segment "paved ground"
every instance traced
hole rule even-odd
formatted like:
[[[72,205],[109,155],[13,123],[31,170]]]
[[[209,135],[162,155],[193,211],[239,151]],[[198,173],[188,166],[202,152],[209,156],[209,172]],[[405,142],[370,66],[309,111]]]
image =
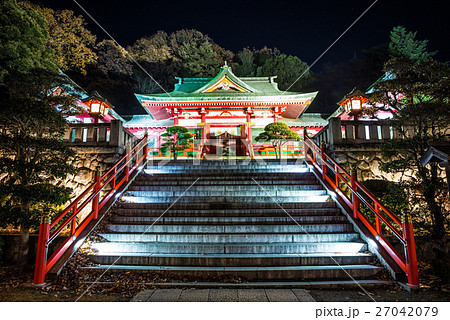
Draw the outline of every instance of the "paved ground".
[[[136,295],[131,301],[136,302],[315,302],[312,297],[305,289],[152,289],[143,291]]]

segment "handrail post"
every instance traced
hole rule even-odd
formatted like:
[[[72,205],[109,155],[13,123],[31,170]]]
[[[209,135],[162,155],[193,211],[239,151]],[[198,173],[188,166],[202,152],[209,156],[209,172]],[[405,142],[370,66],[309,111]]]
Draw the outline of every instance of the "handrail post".
[[[126,160],[125,158],[126,164],[124,170],[125,178],[126,176],[126,181],[130,180],[129,179],[129,168],[130,164],[129,162],[131,158],[131,145],[128,143],[126,146]]]
[[[100,189],[101,179],[101,175],[100,168],[101,167],[97,166],[95,174],[95,180],[94,193],[97,193]],[[94,197],[92,206],[93,214],[93,219],[97,219],[98,218],[99,206],[99,198],[100,194],[98,194]]]
[[[146,127],[145,131],[144,138],[143,144],[144,142],[143,153],[143,163],[145,166],[147,162],[148,152],[148,131]]]
[[[305,160],[307,160],[307,155],[308,147],[306,141],[308,140],[307,129],[305,126],[303,130],[304,152]]]
[[[46,214],[42,216],[40,224],[37,250],[36,259],[36,263],[34,279],[34,285],[41,286],[45,284],[46,269],[47,249],[47,243],[49,239],[50,231],[50,215]]]
[[[407,281],[408,286],[413,287],[419,287],[419,281],[417,261],[415,243],[413,225],[409,214],[405,213],[403,219],[403,237],[406,242],[405,249],[405,253],[407,273]]]
[[[380,217],[379,219],[380,209],[377,203],[374,204],[375,208],[376,215],[375,220],[376,218],[376,230],[378,235],[382,235],[382,231]]]
[[[321,141],[320,146],[321,153],[322,165],[322,179],[325,183],[326,179],[327,167],[325,163],[326,160],[325,151],[326,150],[325,143],[324,141]]]
[[[356,219],[358,218],[358,213],[360,205],[359,199],[357,195],[356,196],[357,188],[357,183],[356,185],[357,179],[357,172],[356,167],[352,167],[351,174],[350,179],[351,177],[351,186],[354,191],[352,191],[352,194],[353,218]]]
[[[71,222],[71,235],[72,237],[75,233],[76,227],[76,219],[77,207],[77,203],[75,203],[73,207],[73,211],[74,217]]]

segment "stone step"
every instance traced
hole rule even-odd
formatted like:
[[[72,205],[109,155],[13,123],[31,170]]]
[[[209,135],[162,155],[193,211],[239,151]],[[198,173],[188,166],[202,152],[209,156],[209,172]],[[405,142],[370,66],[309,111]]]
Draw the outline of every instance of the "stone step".
[[[243,224],[290,224],[331,223],[340,223],[347,222],[346,218],[342,215],[338,216],[291,216],[273,217],[269,216],[265,217],[228,216],[223,217],[219,216],[201,216],[201,217],[189,215],[184,212],[182,216],[173,216],[168,212],[162,216],[160,211],[158,216],[150,217],[146,215],[138,216],[113,216],[109,219],[112,224],[140,224],[144,225],[153,224],[165,224],[169,225],[176,224],[218,224],[222,225]]]
[[[155,225],[151,224],[147,225],[135,224],[110,224],[107,226],[110,231],[122,233],[177,233],[204,233],[217,234],[221,233],[226,234],[233,234],[242,233],[247,234],[250,236],[260,233],[267,233],[275,235],[273,236],[281,235],[283,233],[336,233],[349,232],[353,231],[353,226],[347,222],[345,223],[313,224],[276,225],[183,225]]]
[[[255,184],[251,185],[229,185],[225,186],[215,185],[197,185],[197,183],[190,187],[188,191],[197,191],[201,192],[214,190],[216,192],[237,192],[242,191],[246,192],[251,191],[256,191],[260,193],[262,189],[260,186]],[[307,190],[320,190],[324,188],[318,184],[309,184],[307,185],[269,185],[263,186],[264,190],[269,192],[280,191],[294,191],[299,192]],[[183,185],[163,186],[133,185],[127,190],[132,191],[179,191],[184,192],[187,186]]]
[[[355,279],[351,280],[344,280],[304,281],[257,281],[259,280],[240,282],[202,282],[198,281],[192,282],[160,282],[142,283],[142,285],[148,285],[152,287],[165,288],[196,288],[200,289],[215,288],[224,289],[222,288],[235,289],[297,289],[299,288],[313,290],[331,290],[335,289],[344,290],[360,290],[362,287],[366,289],[395,288],[397,285],[397,281],[387,280],[381,280],[371,279],[367,280],[361,279]],[[102,282],[103,285],[107,285],[116,286],[115,282]],[[95,282],[86,282],[88,285]]]
[[[117,254],[95,254],[88,257],[93,263],[100,264],[136,265],[193,266],[226,267],[235,266],[239,266],[243,267],[248,266],[280,266],[280,264],[284,266],[341,265],[369,264],[374,261],[374,256],[368,253],[340,254],[335,253],[329,254],[236,254],[154,254],[132,253],[121,253]]]
[[[273,280],[307,280],[312,279],[316,280],[323,279],[348,279],[350,275],[354,279],[369,278],[374,278],[383,268],[371,265],[316,266],[287,266],[277,267],[273,266],[267,267],[194,267],[172,266],[144,266],[122,265],[100,265],[93,267],[84,267],[84,269],[95,270],[123,271],[160,272],[170,272],[179,275],[204,277],[207,276],[238,276],[252,280],[256,279]]]
[[[164,166],[162,167],[148,167],[144,169],[144,174],[162,174],[173,173],[171,174],[180,173],[195,173],[208,174],[219,175],[222,173],[232,174],[235,173],[244,173],[248,174],[253,173],[262,173],[260,174],[269,173],[279,173],[287,175],[293,173],[308,173],[310,172],[308,168],[304,166],[288,166],[266,167],[238,166],[240,167],[232,166],[225,166],[221,167],[217,166],[212,167],[204,166],[179,167],[171,166]]]
[[[327,195],[295,196],[277,196],[275,197],[266,195],[264,196],[216,196],[182,195],[177,196],[148,196],[144,197],[130,196],[122,196],[122,201],[137,203],[164,203],[172,204],[176,202],[203,203],[235,203],[239,202],[252,203],[273,203],[296,202],[306,203],[307,202],[324,202],[329,201],[330,197]]]
[[[322,202],[307,202],[303,203],[299,202],[285,202],[281,204],[273,202],[263,203],[252,202],[246,203],[247,202],[231,203],[220,202],[212,203],[200,203],[196,202],[188,203],[184,203],[176,202],[169,205],[166,203],[156,203],[121,202],[117,205],[123,209],[140,209],[142,210],[151,209],[155,210],[160,209],[166,211],[170,205],[170,210],[228,210],[277,210],[275,211],[281,210],[284,212],[280,207],[286,210],[300,210],[332,208],[337,210],[337,204],[333,201]]]
[[[132,242],[147,243],[152,242],[175,243],[196,243],[200,244],[205,243],[213,244],[218,243],[244,243],[253,242],[282,243],[296,243],[315,242],[319,243],[326,242],[330,243],[335,242],[356,241],[360,239],[356,233],[343,233],[303,234],[256,233],[252,234],[238,233],[233,234],[203,233],[201,234],[192,232],[188,234],[176,233],[172,230],[165,234],[163,230],[153,230],[156,225],[148,229],[150,230],[144,234],[124,233],[102,233],[98,235],[110,242]]]
[[[262,188],[251,190],[218,190],[213,187],[207,188],[207,190],[196,190],[192,187],[187,190],[184,188],[179,190],[167,191],[141,191],[129,190],[125,193],[127,196],[142,197],[219,197],[307,197],[322,196],[327,194],[325,190],[274,190],[260,189]]]
[[[281,180],[260,180],[255,178],[255,182],[252,178],[239,179],[237,176],[235,179],[225,179],[221,180],[215,179],[198,179],[194,186],[234,186],[232,185],[241,186],[245,186],[249,185],[253,186],[257,185],[266,186],[276,186],[319,185],[318,181],[312,178],[305,179]],[[144,179],[137,178],[133,183],[133,186],[189,186],[197,179],[193,177],[184,180],[180,179],[164,179],[152,177],[148,177]]]
[[[188,180],[194,178],[207,178],[211,180],[217,180],[221,181],[232,180],[236,178],[240,180],[251,180],[255,179],[256,181],[261,180],[289,180],[316,179],[313,173],[309,172],[295,172],[287,173],[283,171],[277,172],[250,172],[245,170],[233,172],[216,172],[215,170],[209,171],[205,171],[201,170],[195,171],[165,172],[161,170],[154,170],[150,171],[146,171],[137,179],[141,180],[163,179],[170,180]]]
[[[213,209],[186,209],[182,210],[170,208],[168,211],[166,204],[166,208],[156,209],[149,209],[119,208],[115,209],[113,218],[116,217],[119,219],[126,218],[120,216],[134,216],[138,222],[141,218],[149,217],[147,218],[160,217],[163,213],[165,217],[189,217],[226,218],[238,217],[245,218],[256,218],[261,217],[261,220],[273,218],[281,218],[296,217],[299,219],[304,218],[306,222],[308,218],[315,219],[326,219],[325,216],[330,217],[337,216],[344,217],[340,211],[336,208],[301,209],[256,209],[227,209],[223,210]]]
[[[355,253],[367,250],[367,244],[360,242],[344,242],[300,243],[248,243],[217,243],[213,244],[185,243],[177,243],[173,242],[169,243],[153,242],[144,243],[126,242],[98,242],[92,244],[91,248],[98,251],[100,254],[113,253],[156,253],[211,254],[289,254],[320,253]]]
[[[299,167],[307,167],[302,160],[296,160],[284,159],[281,161],[276,162],[266,161],[266,160],[257,162],[255,161],[227,161],[229,160],[221,161],[216,161],[212,162],[206,161],[195,161],[191,160],[190,162],[163,162],[149,161],[147,167],[147,168],[151,168],[156,167],[156,168],[167,167],[180,167],[184,168],[193,167],[204,167],[202,168],[213,167],[217,168],[224,167],[241,167],[264,168],[281,167],[283,168],[292,166]]]

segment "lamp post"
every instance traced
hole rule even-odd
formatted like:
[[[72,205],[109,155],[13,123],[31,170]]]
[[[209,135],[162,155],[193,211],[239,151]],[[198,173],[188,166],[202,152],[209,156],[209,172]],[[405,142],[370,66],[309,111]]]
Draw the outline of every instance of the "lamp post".
[[[108,113],[108,109],[113,108],[113,107],[106,99],[101,96],[98,92],[94,91],[92,95],[87,98],[82,100],[82,102],[89,106],[89,115],[93,118],[95,123],[99,123],[98,122],[100,118],[104,118],[106,117]]]
[[[368,96],[363,93],[355,88],[351,91],[351,92],[343,97],[338,103],[339,106],[345,106],[345,111],[349,116],[353,116],[355,121],[358,120],[360,114],[362,113],[363,109],[363,103],[367,101],[368,100]]]

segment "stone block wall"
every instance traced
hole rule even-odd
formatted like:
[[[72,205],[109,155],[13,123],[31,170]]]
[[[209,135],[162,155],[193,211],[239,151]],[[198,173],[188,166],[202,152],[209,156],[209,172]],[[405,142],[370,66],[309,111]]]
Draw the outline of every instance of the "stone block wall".
[[[335,147],[330,147],[328,152],[332,158],[344,168],[347,172],[351,172],[351,167],[356,167],[358,179],[362,181],[373,179],[382,180],[386,180],[395,182],[399,182],[403,174],[401,173],[388,173],[381,171],[381,165],[391,160],[383,155],[377,146],[366,147],[362,146],[358,147],[352,146],[333,146]],[[412,177],[412,172],[405,172],[404,175],[408,177]]]

